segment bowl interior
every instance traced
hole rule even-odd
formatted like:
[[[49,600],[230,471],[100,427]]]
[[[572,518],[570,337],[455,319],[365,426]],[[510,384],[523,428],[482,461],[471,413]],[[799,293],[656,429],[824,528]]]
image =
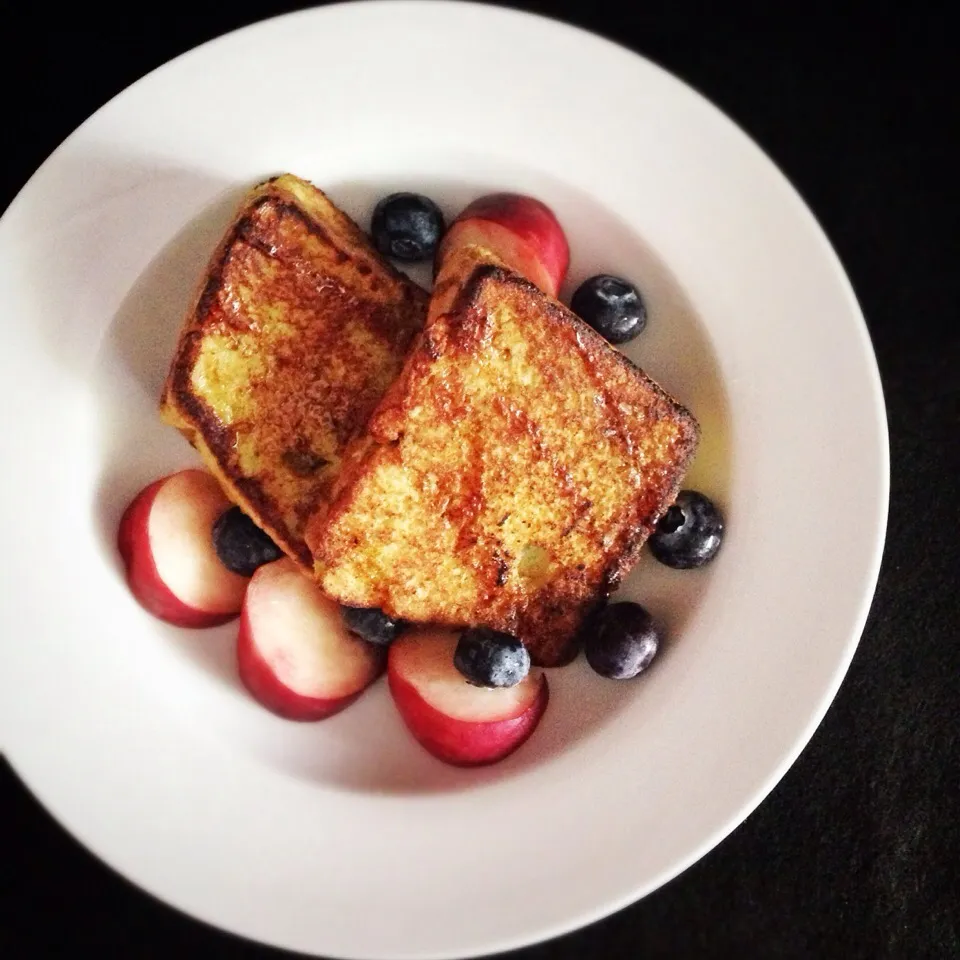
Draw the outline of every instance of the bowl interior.
[[[196,691],[189,701],[196,723],[216,729],[233,747],[294,776],[332,786],[373,792],[456,790],[514,774],[589,739],[597,727],[612,722],[625,703],[642,696],[649,677],[628,685],[596,679],[583,663],[550,671],[552,701],[546,718],[531,741],[508,763],[480,772],[451,771],[425,755],[406,733],[381,682],[345,713],[323,724],[295,724],[273,718],[248,699],[237,677],[234,648],[237,624],[201,631],[186,631],[151,622],[145,615],[143,631],[159,657],[170,661],[160,675],[193,672],[192,683],[164,681],[156,693],[175,709],[184,709],[183,687]],[[625,347],[625,353],[693,411],[703,426],[703,441],[685,485],[707,492],[722,508],[727,502],[731,471],[729,410],[710,338],[678,281],[636,230],[588,193],[551,178],[546,172],[495,164],[478,155],[469,159],[470,176],[455,179],[438,172],[404,176],[384,170],[381,176],[320,182],[334,201],[366,228],[377,199],[395,190],[413,190],[437,199],[449,221],[473,198],[496,190],[520,190],[541,198],[555,209],[568,234],[573,260],[561,297],[566,300],[582,280],[601,271],[622,275],[639,285],[651,316],[643,335]],[[177,231],[135,279],[103,337],[93,379],[101,456],[93,523],[98,544],[119,576],[114,544],[121,509],[145,482],[198,460],[183,439],[157,419],[157,402],[179,329],[210,255],[250,183],[228,186]],[[670,646],[684,643],[684,627],[710,584],[710,569],[684,573],[666,569],[646,554],[616,595],[644,603],[666,628]],[[409,273],[429,289],[430,268],[416,264]],[[666,651],[656,671],[669,675],[671,655]],[[162,185],[155,198],[138,197],[137,203],[162,203]],[[436,169],[449,170],[454,163],[444,161]]]

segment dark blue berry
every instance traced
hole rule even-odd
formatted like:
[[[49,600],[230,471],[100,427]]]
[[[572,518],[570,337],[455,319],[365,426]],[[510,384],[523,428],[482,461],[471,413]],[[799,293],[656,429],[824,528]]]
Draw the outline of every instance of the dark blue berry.
[[[212,532],[214,546],[220,561],[231,571],[243,576],[251,576],[261,566],[279,559],[283,554],[267,533],[262,530],[238,507],[232,507],[222,514],[214,524]]]
[[[472,684],[485,687],[511,687],[523,680],[530,670],[530,657],[528,651],[518,639],[508,634],[485,628],[470,628],[461,634],[454,655],[454,664],[460,673]]]
[[[612,344],[622,344],[636,337],[644,330],[647,320],[646,307],[637,288],[623,279],[609,275],[597,275],[586,280],[578,288],[571,299],[571,308],[583,320]]]
[[[678,569],[688,569],[702,566],[715,556],[721,545],[724,528],[722,516],[710,499],[695,491],[685,490],[680,492],[675,502],[661,518],[654,532],[649,539],[650,548],[655,558],[663,564]]]
[[[390,195],[378,202],[372,217],[371,232],[376,247],[382,254],[402,261],[415,262],[432,258],[444,231],[444,218],[439,208],[431,199],[418,194],[403,192]]]
[[[605,607],[590,619],[584,640],[584,653],[593,670],[602,676],[613,679],[630,679],[647,669],[657,654],[661,640],[657,627],[650,615],[641,605],[630,602],[618,602]]]
[[[393,642],[406,625],[404,621],[392,618],[379,609],[341,606],[341,616],[348,629],[355,633],[365,640],[376,645],[385,646]]]

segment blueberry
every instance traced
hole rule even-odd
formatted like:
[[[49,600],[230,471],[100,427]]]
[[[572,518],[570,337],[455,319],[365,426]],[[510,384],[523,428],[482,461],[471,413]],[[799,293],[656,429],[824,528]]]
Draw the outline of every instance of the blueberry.
[[[609,275],[597,275],[586,280],[578,288],[571,299],[571,309],[612,344],[622,344],[634,338],[644,331],[647,321],[646,307],[637,288],[625,280]]]
[[[647,669],[656,655],[661,641],[659,631],[649,613],[641,605],[631,602],[619,602],[607,606],[590,619],[584,646],[585,657],[595,672],[610,679],[631,679]]]
[[[454,666],[472,684],[485,687],[511,687],[523,680],[530,670],[530,656],[523,644],[514,636],[487,628],[470,628],[461,634],[454,655]]]
[[[661,518],[654,532],[649,539],[650,548],[655,558],[665,565],[678,569],[688,569],[702,566],[715,556],[721,545],[724,527],[722,516],[712,501],[702,494],[691,490],[685,490],[680,492],[675,502]]]
[[[443,216],[438,206],[427,197],[415,193],[402,192],[392,194],[379,201],[373,213],[371,231],[375,245],[382,254],[403,261],[414,262],[432,258],[444,231]]]
[[[243,576],[251,576],[261,566],[279,559],[282,553],[270,536],[258,527],[240,508],[235,506],[229,509],[218,518],[212,529],[213,542],[219,559],[231,571]]]
[[[355,633],[368,642],[381,646],[386,646],[393,642],[406,625],[404,621],[389,617],[381,609],[341,606],[341,616],[348,629]]]

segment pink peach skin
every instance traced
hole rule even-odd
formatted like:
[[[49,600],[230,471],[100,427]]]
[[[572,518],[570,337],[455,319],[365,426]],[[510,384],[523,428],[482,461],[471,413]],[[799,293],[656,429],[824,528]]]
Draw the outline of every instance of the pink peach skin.
[[[249,587],[242,612],[237,643],[238,671],[243,684],[260,704],[282,718],[299,721],[316,721],[332,716],[351,704],[383,672],[384,652],[350,633],[343,623],[337,603],[329,599],[287,558],[258,568]]]
[[[118,547],[131,591],[143,607],[162,620],[181,627],[202,628],[219,625],[237,617],[248,580],[229,571],[219,563],[212,541],[212,526],[218,516],[232,504],[221,493],[213,477],[201,471],[185,471],[156,481],[145,488],[130,504],[122,517],[118,534]],[[162,513],[175,524],[181,521],[189,528],[178,532],[186,539],[191,556],[189,560],[198,582],[184,585],[181,575],[179,587],[172,587],[159,569],[152,539],[158,535],[156,510],[159,499]],[[169,551],[163,550],[164,555],[161,565],[171,572]],[[195,502],[182,504],[183,510],[169,500],[191,499],[195,496]],[[164,538],[169,531],[161,530],[158,534]]]
[[[527,278],[550,296],[556,296],[565,277],[569,264],[569,248],[563,229],[549,207],[534,198],[514,193],[496,193],[479,198],[465,208],[447,231],[438,252],[438,265],[454,246],[473,244],[487,247],[511,268]]]
[[[436,758],[451,765],[468,767],[492,764],[505,758],[519,748],[533,733],[545,711],[550,698],[546,675],[538,671],[528,677],[516,688],[487,690],[471,687],[453,665],[452,658],[457,638],[439,640],[437,654],[424,658],[410,646],[420,641],[417,634],[408,634],[394,642],[388,656],[388,682],[392,697],[407,727],[418,742]],[[443,633],[428,628],[418,632],[420,636]]]

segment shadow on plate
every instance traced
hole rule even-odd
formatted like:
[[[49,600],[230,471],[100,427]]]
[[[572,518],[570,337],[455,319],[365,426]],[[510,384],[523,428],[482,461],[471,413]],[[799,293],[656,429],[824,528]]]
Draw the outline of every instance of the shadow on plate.
[[[210,255],[232,215],[245,188],[216,184],[204,177],[205,190],[218,190],[220,197],[181,228],[130,285],[102,339],[94,371],[100,433],[102,471],[94,510],[104,542],[112,547],[117,523],[126,503],[148,481],[198,462],[188,443],[174,431],[160,423],[157,413],[161,389],[185,313],[193,297]],[[183,182],[177,177],[170,189]]]

